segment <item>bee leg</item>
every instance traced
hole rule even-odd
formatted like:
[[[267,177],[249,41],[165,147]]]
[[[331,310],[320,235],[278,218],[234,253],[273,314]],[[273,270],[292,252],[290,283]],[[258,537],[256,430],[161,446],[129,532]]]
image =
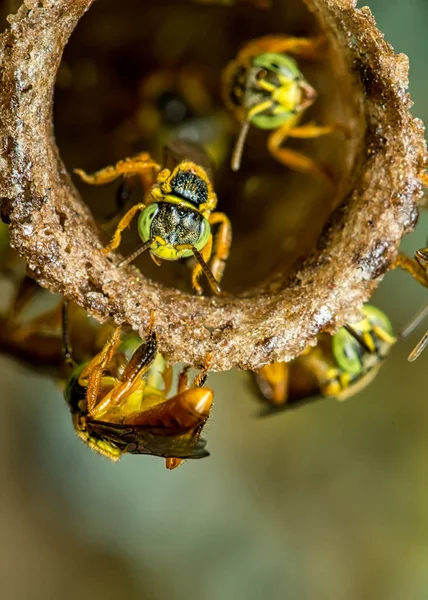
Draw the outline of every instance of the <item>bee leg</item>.
[[[290,137],[302,139],[311,139],[321,137],[321,136],[331,134],[329,133],[341,132],[348,136],[350,135],[349,129],[345,126],[341,124],[333,124],[321,126],[313,123],[306,123],[308,124],[295,127],[289,130],[287,134]]]
[[[106,247],[102,249],[103,254],[107,254],[116,249],[120,245],[122,233],[130,224],[137,212],[144,210],[146,208],[146,204],[140,203],[135,205],[128,210],[119,222],[110,242]]]
[[[243,52],[239,58],[249,56],[254,56],[263,52],[272,52],[276,53],[293,54],[300,57],[310,59],[317,59],[322,57],[322,49],[326,44],[325,36],[319,36],[312,38],[279,36],[277,35],[268,35],[249,42],[245,47]]]
[[[130,177],[135,176],[140,176],[143,187],[146,189],[155,183],[158,174],[161,166],[152,159],[148,153],[141,153],[133,157],[124,159],[119,161],[114,165],[108,166],[92,174],[87,174],[83,169],[74,169],[74,172],[86,183],[92,185],[103,185],[111,182],[122,176]]]
[[[83,387],[87,387],[86,396],[88,413],[91,417],[95,417],[100,404],[107,404],[104,402],[99,403],[99,393],[102,386],[102,380],[104,372],[108,364],[112,359],[115,351],[120,343],[121,331],[121,327],[117,327],[115,330],[111,339],[107,341],[103,348],[86,366],[80,374],[78,382]]]
[[[221,293],[220,285],[214,277],[207,263],[212,253],[212,234],[210,234],[208,241],[200,253],[193,245],[187,244],[181,244],[176,246],[176,250],[184,249],[188,249],[192,250],[193,254],[197,261],[197,263],[192,272],[192,285],[198,295],[202,295],[203,291],[202,287],[199,285],[198,280],[203,271],[213,292],[217,294]]]
[[[403,254],[399,254],[396,258],[392,264],[392,269],[400,268],[406,271],[412,275],[415,280],[419,282],[422,286],[428,287],[428,278],[425,272],[416,260],[410,258]]]
[[[409,355],[408,358],[408,362],[412,362],[417,359],[424,349],[427,347],[428,343],[428,332],[426,332],[422,338],[415,347]]]
[[[110,403],[115,406],[120,406],[126,398],[135,392],[143,391],[145,385],[145,381],[142,377],[152,365],[156,357],[157,351],[157,344],[155,335],[153,332],[153,316],[152,314],[147,340],[140,345],[135,351],[124,370],[121,376],[119,384],[111,391]],[[104,408],[100,405],[101,409]]]
[[[165,459],[166,463],[165,465],[167,470],[172,470],[176,468],[181,465],[184,461],[184,459],[176,458],[174,458],[170,457],[172,458],[167,458]]]
[[[170,391],[172,386],[173,378],[173,370],[169,362],[165,365],[163,372],[162,373],[162,377],[164,384],[164,391],[165,397]]]
[[[288,126],[284,126],[279,128],[271,133],[268,139],[268,147],[269,151],[274,158],[284,165],[299,172],[306,173],[325,179],[333,183],[334,179],[332,175],[326,167],[319,164],[311,158],[300,152],[286,148],[280,148],[288,135],[293,131],[288,128]]]
[[[224,213],[217,212],[211,214],[209,217],[209,221],[210,225],[220,225],[215,237],[213,255],[210,266],[212,272],[215,278],[219,283],[222,279],[232,240],[232,230],[230,221]]]
[[[205,360],[202,366],[201,367],[201,373],[195,377],[195,378],[193,382],[193,387],[202,387],[205,383],[208,373],[212,363],[212,356],[211,352],[208,352],[206,356]]]
[[[177,390],[177,395],[182,393],[188,390],[190,386],[189,387],[188,376],[188,372],[190,369],[190,365],[186,365],[182,370],[179,375],[178,379]]]
[[[202,287],[199,283],[199,280],[203,272],[202,265],[198,262],[195,266],[192,271],[192,286],[198,295],[202,295],[203,291]],[[209,240],[201,251],[202,258],[207,264],[210,259],[212,252],[213,238],[210,234]]]
[[[162,265],[162,262],[160,258],[156,256],[153,252],[150,252],[150,256],[154,263],[159,267],[163,266]]]
[[[415,258],[418,263],[422,269],[426,272],[428,279],[428,247],[426,247],[415,251]]]

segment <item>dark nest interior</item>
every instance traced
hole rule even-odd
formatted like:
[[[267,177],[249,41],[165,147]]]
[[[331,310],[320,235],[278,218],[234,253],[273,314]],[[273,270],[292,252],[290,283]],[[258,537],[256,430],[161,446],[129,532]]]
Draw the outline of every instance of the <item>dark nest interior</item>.
[[[257,8],[252,1],[238,0],[232,7],[188,0],[125,1],[47,0],[43,3],[26,0],[0,38],[0,114],[3,137],[0,176],[3,219],[10,223],[11,244],[27,262],[28,273],[43,286],[72,300],[96,318],[129,325],[144,336],[151,309],[155,308],[159,349],[173,361],[201,364],[211,352],[213,371],[237,367],[254,370],[271,361],[294,359],[322,331],[332,331],[356,317],[396,256],[401,238],[414,227],[422,194],[420,175],[426,161],[423,124],[411,115],[411,100],[407,92],[408,60],[396,54],[380,33],[368,8],[357,9],[353,0],[273,0],[271,8]],[[113,229],[102,226],[113,216],[117,184],[95,188],[68,176],[76,166],[91,172],[137,152],[148,151],[161,163],[163,147],[182,135],[203,144],[214,160],[213,178],[219,209],[228,215],[233,225],[233,242],[222,285],[225,294],[213,296],[204,282],[205,295],[197,297],[190,288],[189,262],[164,262],[160,269],[146,256],[141,257],[136,267],[116,268],[117,258],[100,253]],[[266,148],[267,132],[252,127],[244,150],[241,171],[232,173],[229,161],[239,127],[221,102],[221,72],[246,41],[269,34],[304,36],[324,35],[328,44],[315,60],[298,60],[302,73],[319,94],[315,104],[306,112],[302,121],[346,126],[346,131],[311,140],[287,140],[286,144],[315,159],[332,173],[334,183],[290,170],[271,158]],[[124,256],[138,243],[135,223],[119,249]],[[163,92],[154,104],[146,99],[161,80]],[[129,203],[142,200],[142,191],[136,188]]]
[[[54,108],[56,138],[63,158],[70,172],[77,166],[91,172],[140,151],[148,151],[162,163],[162,145],[176,136],[205,144],[214,162],[214,185],[218,198],[218,209],[230,217],[233,229],[233,242],[222,285],[228,293],[252,295],[271,282],[286,282],[297,262],[313,248],[329,215],[343,197],[363,133],[356,125],[361,118],[361,105],[352,101],[352,81],[328,48],[315,60],[299,60],[300,69],[319,95],[316,102],[305,114],[303,122],[315,121],[320,124],[343,124],[356,134],[348,137],[339,132],[314,140],[287,140],[287,145],[315,157],[333,173],[335,182],[295,172],[280,164],[269,155],[266,146],[268,132],[251,128],[240,171],[234,174],[230,168],[230,158],[239,125],[225,108],[221,96],[222,70],[248,40],[268,34],[282,34],[310,37],[321,33],[317,21],[300,0],[274,3],[271,9],[260,9],[249,4],[232,7],[209,6],[190,1],[128,0],[122,3],[106,0],[95,4],[80,22],[65,50],[58,77]],[[146,254],[136,262],[144,275],[167,286],[190,292],[189,261],[164,262],[159,269]],[[106,221],[113,211],[117,184],[93,188],[80,182],[74,181],[99,222]],[[125,234],[121,252],[126,255],[138,245],[135,223],[132,232]],[[141,200],[141,191],[137,187],[131,199],[134,203]],[[154,100],[148,98],[151,86],[158,85]],[[150,101],[160,112],[162,118],[151,112]],[[192,90],[192,77],[196,78],[199,88]]]

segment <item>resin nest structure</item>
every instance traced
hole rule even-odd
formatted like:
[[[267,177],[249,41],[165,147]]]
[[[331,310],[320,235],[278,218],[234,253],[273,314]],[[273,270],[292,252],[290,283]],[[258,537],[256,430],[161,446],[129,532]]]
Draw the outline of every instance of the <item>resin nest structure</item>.
[[[259,172],[261,217],[256,232],[249,235],[248,213],[242,205],[233,211],[234,194],[221,198],[221,211],[232,205],[231,216],[235,236],[224,282],[224,296],[197,296],[173,286],[165,286],[134,267],[116,268],[120,257],[104,256],[99,228],[74,186],[55,145],[52,108],[55,80],[65,46],[92,0],[47,0],[43,3],[27,0],[9,20],[9,26],[0,39],[0,116],[1,124],[0,191],[3,219],[10,223],[11,243],[27,263],[29,274],[53,292],[61,293],[101,321],[112,318],[119,324],[128,324],[143,336],[151,309],[155,307],[159,349],[172,360],[198,365],[210,351],[213,371],[232,368],[257,369],[270,362],[295,358],[322,331],[334,332],[346,322],[358,320],[359,311],[395,258],[401,238],[414,228],[422,195],[420,174],[424,167],[426,151],[422,123],[410,115],[411,101],[407,93],[408,60],[405,56],[396,54],[377,29],[369,8],[357,9],[352,0],[276,1],[270,28],[276,33],[289,34],[288,14],[305,12],[311,35],[323,34],[327,41],[326,59],[317,67],[320,117],[326,122],[346,124],[348,136],[316,147],[314,153],[334,170],[337,184],[328,188],[274,166],[275,187],[269,177]],[[214,8],[183,2],[187,10],[213,10],[213,37],[235,8]],[[267,24],[270,11],[241,5],[241,11],[258,11]],[[291,205],[298,207],[291,220],[285,213]],[[235,54],[243,39],[228,43]],[[340,144],[340,152],[334,152],[333,143]]]

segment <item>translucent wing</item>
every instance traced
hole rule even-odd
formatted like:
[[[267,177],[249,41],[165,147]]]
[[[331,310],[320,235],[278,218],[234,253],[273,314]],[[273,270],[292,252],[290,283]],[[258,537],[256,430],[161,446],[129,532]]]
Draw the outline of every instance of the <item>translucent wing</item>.
[[[87,425],[89,430],[95,435],[104,439],[118,448],[125,453],[150,455],[168,458],[197,459],[209,456],[209,452],[205,450],[206,442],[205,440],[189,434],[179,436],[167,435],[163,432],[140,426],[132,425],[116,424],[99,421],[88,421]]]

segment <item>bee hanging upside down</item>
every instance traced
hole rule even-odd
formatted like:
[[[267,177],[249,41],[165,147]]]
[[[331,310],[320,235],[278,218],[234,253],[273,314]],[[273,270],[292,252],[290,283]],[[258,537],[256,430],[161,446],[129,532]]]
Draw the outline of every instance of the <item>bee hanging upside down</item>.
[[[316,347],[308,347],[300,356],[289,362],[277,362],[261,368],[255,375],[256,383],[264,399],[270,405],[266,412],[272,412],[294,408],[316,400],[320,397],[329,397],[344,400],[358,392],[369,384],[375,377],[394,344],[410,332],[419,323],[420,315],[397,338],[393,335],[391,323],[385,314],[373,306],[365,305],[362,310],[364,317],[361,321],[340,328],[336,334],[320,333]]]
[[[144,201],[133,206],[121,219],[110,243],[103,251],[106,254],[114,250],[120,245],[122,233],[130,224],[135,215],[139,212],[138,231],[143,243],[135,252],[119,263],[118,268],[127,265],[143,252],[148,249],[154,262],[159,265],[161,260],[174,261],[183,258],[194,256],[197,262],[192,273],[192,285],[198,295],[203,293],[198,279],[204,273],[214,293],[221,294],[220,284],[231,243],[231,224],[225,213],[213,212],[217,204],[217,197],[205,169],[192,161],[186,160],[180,161],[174,169],[161,168],[146,152],[131,158],[127,158],[90,175],[79,169],[74,170],[87,184],[100,185],[111,182],[121,177],[127,182],[136,177],[140,177],[143,187],[147,191]],[[211,230],[212,225],[219,225],[214,242]],[[206,264],[211,260],[210,267]]]
[[[410,273],[419,283],[428,288],[428,247],[415,251],[415,258],[412,259],[403,254],[398,255],[391,268],[396,268],[398,267]],[[417,359],[428,344],[428,330],[409,355],[408,360],[412,362]],[[425,184],[428,185],[428,177]]]
[[[143,344],[136,334],[122,334],[120,328],[115,329],[108,323],[101,325],[88,317],[84,310],[65,301],[48,311],[24,320],[21,314],[36,296],[47,293],[31,279],[25,278],[17,293],[8,315],[1,317],[0,350],[33,368],[44,369],[65,385],[65,397],[72,414],[74,427],[79,437],[91,448],[115,461],[124,453],[147,454],[165,457],[168,470],[177,467],[184,458],[199,458],[209,455],[204,449],[206,442],[199,437],[211,410],[214,393],[204,385],[209,359],[190,387],[186,369],[180,374],[177,394],[167,399],[172,383],[172,369],[157,350],[152,318],[147,339]],[[68,323],[69,319],[73,326],[69,338]],[[70,364],[73,369],[70,376]]]
[[[223,93],[225,104],[241,123],[241,129],[232,158],[231,168],[235,171],[239,170],[244,144],[250,125],[271,131],[267,143],[270,154],[283,165],[298,171],[324,177],[331,177],[327,170],[312,159],[299,152],[284,148],[283,144],[287,137],[306,139],[319,137],[343,128],[336,125],[319,126],[314,124],[300,126],[299,123],[306,109],[313,104],[317,96],[315,89],[307,82],[300,71],[296,62],[289,54],[309,59],[316,57],[325,41],[322,37],[312,38],[298,38],[272,35],[259,38],[248,42],[237,55],[236,59],[230,62],[223,73]]]
[[[135,335],[123,336],[120,328],[116,329],[112,337],[92,360],[75,368],[67,383],[65,396],[72,414],[74,427],[79,437],[93,450],[113,460],[118,460],[123,453],[155,455],[166,458],[166,467],[173,470],[187,458],[202,458],[209,455],[205,448],[206,442],[199,436],[209,416],[214,394],[208,387],[202,387],[206,378],[207,364],[195,379],[192,386],[188,385],[187,368],[180,374],[177,394],[167,399],[172,381],[172,369],[158,352],[152,318],[147,339],[142,343]]]

